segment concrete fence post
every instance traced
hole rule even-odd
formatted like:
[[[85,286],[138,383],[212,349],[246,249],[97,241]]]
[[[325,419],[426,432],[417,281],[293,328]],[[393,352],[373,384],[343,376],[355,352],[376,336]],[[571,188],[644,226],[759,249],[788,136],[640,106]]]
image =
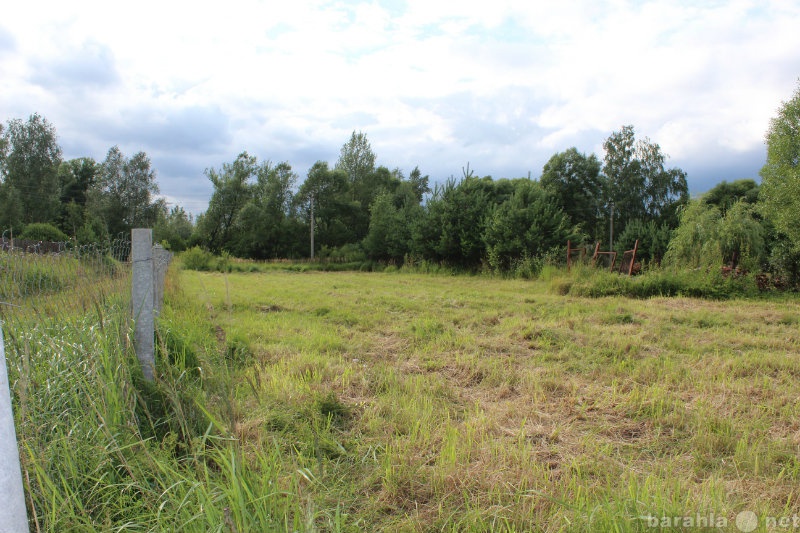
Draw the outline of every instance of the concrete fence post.
[[[0,511],[0,533],[11,533],[28,531],[29,527],[27,518],[22,477],[11,400],[10,386],[8,378],[2,329],[0,329],[0,494],[3,500],[2,507]]]
[[[151,381],[155,378],[154,306],[154,268],[152,238],[152,229],[137,228],[132,230],[132,312],[135,325],[134,342],[137,357],[140,363],[145,379]]]
[[[164,284],[167,270],[171,261],[172,255],[169,251],[164,249],[161,245],[157,244],[153,246],[154,287],[154,307],[156,316],[160,315],[163,306],[164,292]]]

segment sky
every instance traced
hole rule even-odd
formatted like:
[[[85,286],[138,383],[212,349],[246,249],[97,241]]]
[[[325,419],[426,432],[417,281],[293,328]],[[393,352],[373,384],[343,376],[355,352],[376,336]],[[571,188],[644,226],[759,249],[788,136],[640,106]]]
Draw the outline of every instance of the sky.
[[[416,166],[435,183],[461,176],[466,165],[479,176],[537,178],[550,156],[573,147],[603,159],[602,141],[625,125],[633,125],[638,138],[650,138],[669,156],[667,166],[685,169],[691,192],[697,195],[721,181],[756,177],[765,160],[764,135],[781,102],[791,97],[800,80],[800,2],[793,0],[673,1],[593,0],[506,0],[276,1],[188,2],[172,0],[126,2],[28,1],[5,5],[0,23],[0,122],[40,114],[55,126],[65,159],[89,156],[101,161],[115,144],[129,157],[142,150],[150,156],[163,196],[194,214],[205,211],[213,188],[203,171],[232,162],[241,151],[272,162],[289,161],[301,181],[315,160],[334,162],[353,131],[365,132],[381,165],[408,173]]]

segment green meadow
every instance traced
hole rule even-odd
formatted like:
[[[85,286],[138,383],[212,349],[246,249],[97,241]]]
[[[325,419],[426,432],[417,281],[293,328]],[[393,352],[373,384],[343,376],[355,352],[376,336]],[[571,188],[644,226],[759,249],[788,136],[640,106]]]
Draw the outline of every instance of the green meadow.
[[[665,273],[626,281],[584,268],[568,273],[549,266],[537,280],[408,272],[325,272],[287,263],[230,265],[249,272],[201,272],[171,267],[157,333],[157,380],[145,382],[133,351],[126,277],[112,261],[107,273],[75,261],[49,258],[3,284],[20,305],[3,307],[3,330],[31,531],[171,531],[237,533],[260,531],[525,531],[554,532],[687,530],[739,531],[736,517],[755,516],[759,532],[779,529],[800,515],[800,306],[795,295],[775,293],[741,299],[589,297],[576,295],[690,286]],[[728,281],[694,276],[692,290],[716,293],[733,286]],[[73,270],[92,283],[74,285]]]
[[[297,530],[504,531],[653,531],[653,519],[672,528],[723,525],[734,532],[737,513],[752,510],[760,519],[759,530],[766,530],[766,518],[799,515],[798,489],[800,477],[800,306],[791,298],[714,301],[679,297],[640,299],[618,297],[586,298],[561,294],[565,273],[531,282],[479,276],[426,275],[409,273],[291,272],[277,268],[255,273],[174,272],[162,321],[167,342],[196,359],[206,386],[218,391],[205,397],[207,413],[220,437],[230,438],[253,480],[269,463],[270,493],[249,495],[280,525]]]

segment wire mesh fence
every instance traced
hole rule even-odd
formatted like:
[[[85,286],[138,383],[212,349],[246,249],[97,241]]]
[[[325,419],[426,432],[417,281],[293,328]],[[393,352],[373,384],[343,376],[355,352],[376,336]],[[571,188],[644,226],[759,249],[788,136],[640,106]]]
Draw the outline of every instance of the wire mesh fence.
[[[45,474],[38,459],[42,458],[55,468],[54,474],[64,467],[46,455],[59,430],[53,420],[66,420],[70,417],[67,413],[89,407],[89,395],[77,393],[78,387],[105,366],[119,366],[119,357],[113,362],[102,347],[113,337],[116,343],[125,336],[131,291],[130,240],[125,238],[82,246],[71,243],[24,242],[3,238],[0,247],[0,344],[2,371],[0,387],[0,417],[5,423],[0,438],[1,490],[6,497],[6,508],[0,526],[2,530],[25,530],[19,526],[31,516],[31,529],[39,530],[38,516],[45,496],[40,481]],[[26,498],[19,483],[24,479]],[[17,454],[17,437],[21,453]],[[122,337],[110,334],[112,329]]]
[[[3,242],[3,248],[0,252],[0,320],[8,333],[22,322],[47,323],[55,319],[63,324],[82,317],[89,310],[113,301],[118,305],[124,305],[126,296],[130,291],[130,239],[122,237],[106,242],[77,246],[71,243],[39,243],[35,245]]]

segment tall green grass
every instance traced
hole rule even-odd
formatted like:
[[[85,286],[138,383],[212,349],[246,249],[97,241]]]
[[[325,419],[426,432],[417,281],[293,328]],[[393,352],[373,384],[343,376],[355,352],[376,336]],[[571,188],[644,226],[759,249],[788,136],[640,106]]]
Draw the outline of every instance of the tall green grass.
[[[710,299],[751,298],[761,295],[755,276],[751,274],[735,275],[725,275],[720,269],[696,270],[685,270],[653,268],[640,275],[628,276],[586,266],[579,265],[569,273],[563,272],[559,274],[548,273],[547,280],[555,292],[560,294],[595,298],[599,297],[620,296],[635,298],[668,297],[678,296]]]
[[[306,472],[285,472],[280,448],[267,442],[255,448],[240,441],[224,406],[230,404],[233,391],[225,361],[220,358],[216,339],[206,323],[192,320],[190,312],[179,317],[172,308],[176,292],[171,288],[160,326],[158,376],[154,383],[144,382],[132,347],[126,298],[109,298],[81,318],[64,323],[41,316],[35,321],[17,320],[3,323],[31,529],[37,531],[256,531],[305,529],[318,518],[303,497],[304,488],[316,480]]]

